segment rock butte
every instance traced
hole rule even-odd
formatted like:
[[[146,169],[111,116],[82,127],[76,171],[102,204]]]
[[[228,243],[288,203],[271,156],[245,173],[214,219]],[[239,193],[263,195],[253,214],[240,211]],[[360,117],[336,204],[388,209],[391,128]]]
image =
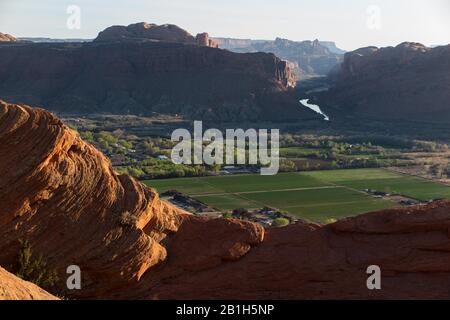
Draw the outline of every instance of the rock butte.
[[[339,298],[449,298],[450,276],[450,202],[437,202],[423,207],[381,211],[342,220],[327,226],[310,223],[300,223],[283,228],[265,230],[258,225],[249,222],[219,219],[211,220],[190,215],[161,200],[155,191],[144,186],[129,176],[116,174],[107,158],[92,146],[82,141],[79,136],[48,111],[0,102],[0,117],[0,264],[13,272],[19,249],[19,239],[28,238],[38,254],[43,254],[64,280],[67,265],[76,264],[81,267],[83,289],[64,293],[68,298],[161,299],[236,298],[240,299]],[[371,291],[366,288],[366,267],[375,264],[382,269],[382,290]],[[5,279],[0,275],[0,288],[5,286]],[[64,289],[65,280],[59,286]]]

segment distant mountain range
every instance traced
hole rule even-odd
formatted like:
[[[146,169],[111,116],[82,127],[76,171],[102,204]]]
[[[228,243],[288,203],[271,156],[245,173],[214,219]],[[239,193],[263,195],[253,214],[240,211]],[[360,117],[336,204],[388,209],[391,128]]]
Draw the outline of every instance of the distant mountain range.
[[[297,79],[301,79],[316,76],[324,76],[337,65],[343,61],[343,55],[346,51],[337,48],[334,42],[314,40],[315,41],[301,41],[301,42],[278,38],[274,40],[259,40],[243,39],[221,38],[214,38],[218,43],[220,48],[226,49],[235,52],[245,53],[248,52],[266,52],[273,53],[277,56],[290,62],[291,67],[294,69]]]

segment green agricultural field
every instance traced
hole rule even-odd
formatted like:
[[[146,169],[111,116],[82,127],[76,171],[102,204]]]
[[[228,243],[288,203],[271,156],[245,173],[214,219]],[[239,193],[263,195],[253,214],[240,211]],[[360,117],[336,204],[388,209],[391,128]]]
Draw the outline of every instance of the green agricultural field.
[[[237,208],[246,208],[251,209],[266,206],[273,207],[285,211],[302,218],[314,221],[324,221],[330,218],[340,218],[377,210],[395,207],[396,203],[382,199],[376,199],[364,193],[363,189],[368,189],[401,194],[408,197],[420,200],[426,200],[442,198],[450,198],[450,187],[437,183],[414,177],[402,175],[381,169],[351,169],[347,170],[331,170],[289,173],[282,173],[274,176],[244,175],[191,178],[169,179],[144,181],[161,192],[174,189],[188,194],[220,210],[228,211]]]
[[[428,200],[444,198],[450,198],[450,187],[442,184],[419,178],[400,174],[381,169],[351,169],[347,170],[338,170],[326,171],[306,172],[302,174],[312,178],[320,180],[326,183],[331,183],[344,186],[358,190],[371,189],[384,192],[395,193],[419,200],[427,201]]]
[[[145,181],[144,182],[162,192],[173,189],[193,195],[224,193],[231,193],[251,191],[265,191],[291,189],[317,187],[330,185],[332,184],[298,173],[282,173],[272,176],[250,175],[238,175],[190,178],[185,178],[169,179]]]

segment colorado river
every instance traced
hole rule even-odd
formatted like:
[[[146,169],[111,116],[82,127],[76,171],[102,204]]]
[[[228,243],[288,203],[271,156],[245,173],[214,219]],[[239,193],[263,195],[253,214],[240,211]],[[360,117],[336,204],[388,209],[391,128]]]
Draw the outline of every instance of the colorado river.
[[[324,118],[325,121],[329,121],[329,117],[325,114],[322,111],[318,105],[310,104],[308,103],[309,99],[303,99],[299,102],[304,106],[312,110],[317,113],[321,114]]]

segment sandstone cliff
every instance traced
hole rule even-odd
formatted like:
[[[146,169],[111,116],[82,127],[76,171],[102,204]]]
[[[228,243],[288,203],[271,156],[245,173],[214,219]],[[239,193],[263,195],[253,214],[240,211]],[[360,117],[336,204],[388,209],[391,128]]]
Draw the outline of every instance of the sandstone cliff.
[[[301,108],[291,87],[295,85],[294,76],[286,63],[272,54],[261,53],[239,54],[214,48],[215,44],[205,33],[196,39],[174,27],[142,26],[137,29],[165,41],[113,41],[123,33],[128,34],[130,26],[99,34],[99,40],[91,43],[22,43],[2,45],[0,52],[0,98],[13,102],[42,106],[49,110],[76,113],[104,113],[150,115],[157,113],[181,115],[190,119],[221,122],[251,120],[294,121],[319,117],[311,111]]]
[[[335,86],[320,98],[322,105],[336,106],[336,114],[348,114],[360,117],[365,116],[380,119],[418,120],[436,122],[450,122],[450,110],[449,106],[450,96],[450,45],[433,48],[428,48],[418,43],[410,43],[406,42],[394,47],[381,48],[373,47],[363,48],[347,53],[341,66],[337,68],[332,76]]]
[[[310,41],[301,41],[301,42],[278,38],[272,41],[266,40],[235,39],[223,38],[215,38],[219,45],[219,47],[236,52],[265,52],[272,53],[281,58],[290,62],[294,67],[293,69],[296,75],[297,79],[307,78],[312,76],[325,75],[337,65],[342,62],[343,51],[337,48],[333,42],[323,42],[318,40]]]
[[[58,298],[46,292],[37,286],[31,283],[24,281],[8,272],[0,267],[0,300],[57,300]]]
[[[78,264],[82,271],[82,290],[64,291],[64,280],[59,285],[65,296],[74,298],[173,299],[224,299],[351,298],[450,298],[450,202],[439,202],[420,207],[371,213],[342,220],[330,225],[300,223],[283,228],[265,230],[259,225],[238,220],[206,219],[188,214],[161,200],[157,193],[127,176],[116,174],[106,158],[48,111],[1,102],[0,107],[0,258],[0,265],[13,272],[19,249],[19,239],[28,239],[38,254],[42,254],[64,279],[67,265]],[[379,265],[382,272],[382,290],[371,291],[366,288],[366,270],[369,265]]]
[[[218,48],[219,46],[218,42],[210,38],[208,33],[198,33],[196,37],[196,41],[197,45],[207,47]]]

